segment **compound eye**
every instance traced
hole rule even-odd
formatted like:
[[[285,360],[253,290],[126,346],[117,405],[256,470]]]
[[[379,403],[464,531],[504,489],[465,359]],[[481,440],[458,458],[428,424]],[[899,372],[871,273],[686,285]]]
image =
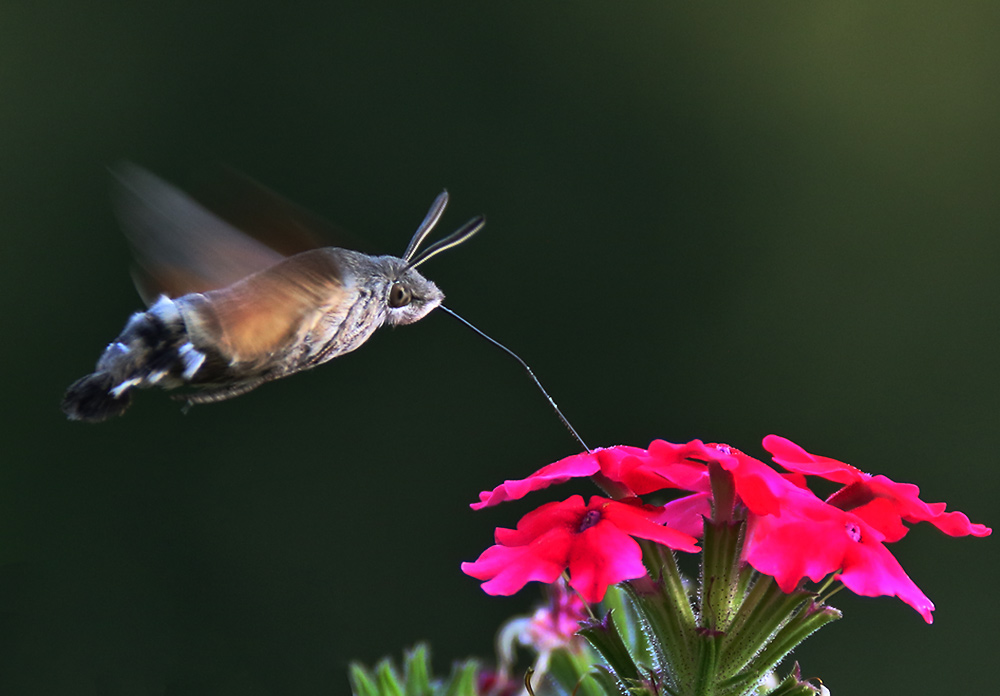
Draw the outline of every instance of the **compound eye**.
[[[412,300],[412,294],[410,290],[400,283],[396,281],[389,290],[388,303],[391,308],[399,308],[410,304]]]

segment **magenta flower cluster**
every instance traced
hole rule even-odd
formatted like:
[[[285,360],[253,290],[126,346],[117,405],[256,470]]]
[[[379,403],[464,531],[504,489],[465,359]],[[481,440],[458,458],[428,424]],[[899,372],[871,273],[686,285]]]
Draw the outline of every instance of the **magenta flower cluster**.
[[[461,564],[463,572],[482,581],[487,594],[510,595],[532,580],[551,584],[568,571],[570,586],[589,602],[600,602],[609,586],[647,574],[636,538],[646,539],[678,551],[697,553],[704,520],[721,514],[710,480],[711,468],[731,478],[736,497],[723,514],[747,521],[741,559],[761,573],[772,576],[784,592],[791,592],[807,579],[817,583],[832,574],[851,591],[864,596],[897,596],[931,622],[934,605],[908,576],[885,545],[901,540],[915,522],[928,522],[950,536],[987,536],[992,530],[959,512],[946,512],[944,503],[923,503],[916,485],[895,482],[884,476],[867,474],[846,463],[809,453],[785,438],[769,435],[762,444],[786,474],[729,446],[692,441],[683,445],[656,440],[646,449],[621,445],[577,454],[548,465],[523,479],[506,481],[492,490],[482,492],[474,510],[523,497],[529,493],[577,477],[593,477],[615,491],[614,497],[593,496],[587,501],[578,495],[542,506],[525,515],[513,529],[497,528],[494,544],[474,562]],[[811,476],[842,485],[833,494],[822,500],[807,487]],[[672,502],[656,505],[644,503],[640,496],[675,492]]]

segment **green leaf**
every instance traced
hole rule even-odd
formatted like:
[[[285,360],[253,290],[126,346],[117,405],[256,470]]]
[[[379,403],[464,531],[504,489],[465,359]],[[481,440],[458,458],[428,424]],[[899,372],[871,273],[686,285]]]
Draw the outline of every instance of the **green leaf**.
[[[477,685],[479,664],[474,660],[467,660],[466,662],[456,664],[453,669],[446,691],[444,692],[445,696],[477,696]]]
[[[578,633],[586,638],[608,664],[611,670],[622,680],[637,680],[639,676],[639,671],[620,634],[610,612],[602,620],[584,622]]]
[[[354,696],[379,696],[379,692],[371,674],[359,663],[351,663],[349,667],[349,678]]]
[[[393,668],[388,659],[384,659],[376,665],[376,676],[378,683],[379,693],[382,696],[404,696],[403,686],[400,683],[399,676]]]
[[[404,661],[405,696],[432,696],[433,692],[429,674],[429,647],[425,644],[419,644],[405,654]]]

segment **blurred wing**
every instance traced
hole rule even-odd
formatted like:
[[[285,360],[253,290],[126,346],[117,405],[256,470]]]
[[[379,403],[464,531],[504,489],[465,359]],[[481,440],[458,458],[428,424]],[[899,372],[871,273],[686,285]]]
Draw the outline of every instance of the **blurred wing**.
[[[148,305],[161,294],[176,297],[193,292],[203,292],[227,286],[282,261],[283,255],[246,235],[208,211],[187,195],[140,167],[125,162],[113,171],[116,181],[114,194],[116,211],[134,253],[139,269],[136,283],[141,295]]]
[[[319,247],[334,246],[364,251],[361,241],[341,228],[293,203],[246,175],[228,166],[216,164],[207,168],[205,172],[195,178],[194,197],[208,209],[247,235],[285,256],[290,256]]]
[[[256,363],[262,366],[302,341],[321,319],[336,316],[342,307],[346,312],[347,295],[336,249],[317,249],[296,255],[224,288],[206,293],[203,297],[192,299],[194,315],[186,317],[189,333],[196,345],[210,345],[223,354],[232,364],[239,363],[249,367]]]

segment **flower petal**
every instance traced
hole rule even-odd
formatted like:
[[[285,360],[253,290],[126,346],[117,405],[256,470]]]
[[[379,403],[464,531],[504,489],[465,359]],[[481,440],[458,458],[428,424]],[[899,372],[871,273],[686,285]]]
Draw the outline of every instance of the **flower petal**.
[[[492,595],[511,595],[520,590],[527,582],[536,581],[551,583],[558,579],[566,566],[567,561],[564,551],[567,545],[564,530],[552,530],[549,534],[539,538],[535,543],[529,545],[510,547],[495,545],[485,550],[475,562],[460,564],[463,572],[477,579],[486,580],[482,585],[484,591]]]
[[[469,505],[473,510],[477,510],[511,500],[519,499],[533,491],[542,489],[554,484],[562,483],[572,478],[590,476],[600,470],[598,455],[602,450],[597,449],[590,452],[575,454],[543,467],[524,479],[507,480],[491,491],[484,491],[479,494],[480,502]]]
[[[596,603],[603,599],[608,587],[623,581],[640,577],[647,573],[642,561],[641,549],[635,541],[611,522],[603,520],[579,534],[573,545],[569,561],[570,584],[587,602]]]
[[[816,582],[839,570],[838,578],[856,594],[867,596],[896,596],[918,611],[928,623],[932,621],[933,604],[908,577],[883,543],[884,537],[878,529],[868,524],[860,517],[822,502],[803,491],[802,495],[784,500],[781,515],[751,516],[744,551],[745,559],[758,571],[773,576],[783,591],[791,592],[804,577]]]
[[[545,504],[524,516],[514,529],[498,528],[495,533],[496,544],[483,552],[475,562],[462,564],[463,572],[484,581],[483,589],[490,594],[512,594],[533,580],[551,583],[568,567],[571,585],[588,601],[596,602],[602,599],[609,585],[646,574],[640,547],[631,536],[653,540],[679,550],[697,551],[696,538],[683,532],[662,526],[654,520],[664,513],[660,507],[642,504],[638,499],[616,501],[594,495],[585,506],[581,496],[575,495],[564,501]]]
[[[871,535],[872,529],[861,523],[859,539],[846,545],[842,571],[838,576],[843,584],[857,594],[863,596],[896,596],[919,612],[927,623],[932,623],[934,606],[930,599],[913,583],[895,558],[878,539],[877,535]]]
[[[704,518],[711,517],[711,493],[695,493],[667,503],[660,508],[660,513],[654,520],[659,523],[694,537],[700,537],[704,530]]]
[[[784,592],[792,592],[803,577],[817,582],[841,568],[845,545],[849,540],[842,517],[843,513],[831,507],[828,515],[817,514],[821,509],[810,510],[789,504],[780,516],[775,515],[751,516],[744,548],[744,557],[758,571],[774,577]],[[818,506],[826,505],[817,499]]]
[[[783,501],[787,498],[792,499],[804,490],[796,484],[795,480],[787,478],[762,462],[737,450],[731,450],[733,456],[720,460],[720,464],[733,475],[738,495],[749,510],[758,515],[780,515],[783,508]],[[812,493],[805,490],[809,497],[816,498]]]
[[[926,503],[919,498],[919,488],[912,484],[896,482],[883,475],[870,475],[848,464],[829,458],[811,454],[785,438],[770,434],[764,440],[764,446],[772,455],[774,461],[791,471],[809,475],[817,475],[829,480],[845,484],[843,488],[833,494],[827,499],[828,503],[843,510],[854,512],[880,531],[888,541],[895,541],[905,536],[907,529],[902,523],[928,522],[950,536],[988,536],[993,531],[984,525],[973,523],[962,512],[945,512],[945,503]],[[886,502],[874,504],[877,499]]]
[[[654,521],[662,513],[662,509],[654,506],[633,505],[615,501],[610,501],[602,507],[603,521],[612,524],[626,534],[655,541],[676,550],[694,553],[700,550],[694,536],[660,524]]]
[[[495,532],[495,542],[507,546],[517,546],[529,544],[535,539],[547,533],[550,529],[558,527],[569,534],[575,533],[588,509],[580,495],[574,495],[565,500],[545,504],[523,516],[517,524],[516,530],[497,528]]]
[[[712,460],[719,453],[705,446],[700,440],[678,445],[661,440],[653,440],[648,451],[630,447],[634,451],[625,453],[621,447],[614,458],[601,456],[601,473],[613,480],[624,484],[638,496],[667,488],[706,492],[710,489],[706,462]]]
[[[764,448],[771,454],[774,461],[789,471],[810,475],[818,475],[829,480],[845,484],[851,483],[860,479],[864,474],[858,469],[848,464],[832,459],[810,454],[798,445],[785,438],[773,434],[765,437],[763,443]]]

